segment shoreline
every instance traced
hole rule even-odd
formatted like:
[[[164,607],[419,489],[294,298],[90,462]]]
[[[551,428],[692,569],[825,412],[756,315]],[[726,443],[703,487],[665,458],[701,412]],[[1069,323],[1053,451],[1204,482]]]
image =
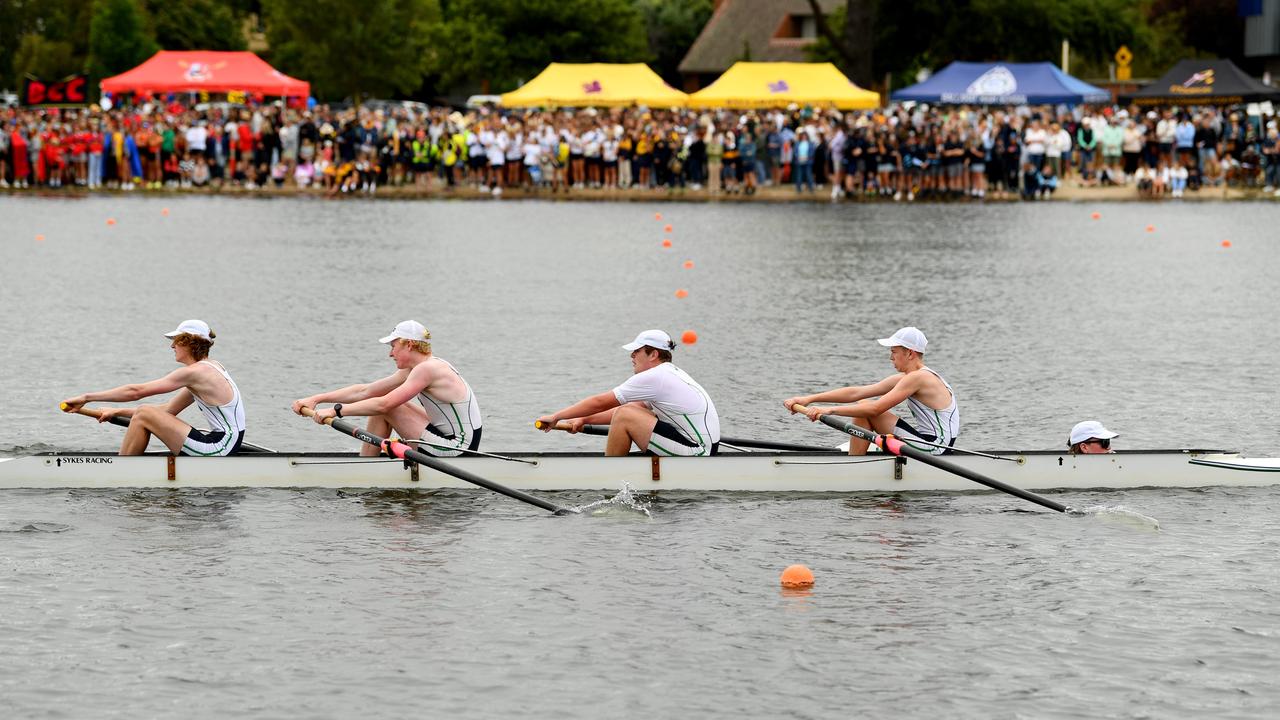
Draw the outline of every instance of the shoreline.
[[[760,187],[754,195],[691,188],[617,189],[505,189],[499,196],[472,186],[437,187],[391,186],[379,187],[373,194],[361,191],[334,194],[324,191],[293,186],[248,188],[229,185],[215,188],[138,188],[134,190],[74,187],[49,188],[45,186],[0,189],[0,196],[23,196],[77,198],[96,196],[138,196],[149,197],[204,196],[252,198],[301,197],[328,199],[454,200],[473,201],[533,200],[560,200],[574,202],[643,202],[768,203],[946,204],[1046,202],[1159,202],[1175,200],[1197,202],[1215,201],[1252,202],[1280,201],[1280,195],[1264,192],[1263,188],[1212,187],[1191,191],[1179,199],[1166,196],[1160,198],[1142,197],[1133,186],[1094,187],[1062,186],[1051,197],[1041,200],[1023,200],[1019,197],[927,197],[908,201],[873,195],[832,198],[829,187],[798,194],[792,185]]]

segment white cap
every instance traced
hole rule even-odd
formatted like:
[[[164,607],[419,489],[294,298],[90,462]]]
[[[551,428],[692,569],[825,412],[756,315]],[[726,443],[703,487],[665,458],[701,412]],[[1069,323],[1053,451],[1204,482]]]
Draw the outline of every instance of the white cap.
[[[671,338],[665,331],[655,329],[645,331],[636,336],[634,341],[622,346],[622,349],[631,352],[646,346],[657,349],[671,351],[675,346]]]
[[[406,320],[398,324],[390,335],[384,337],[379,340],[380,343],[387,344],[391,343],[398,339],[403,339],[413,341],[426,341],[430,339],[430,333],[421,323],[411,320]]]
[[[900,346],[924,354],[928,342],[923,332],[916,328],[908,326],[900,329],[889,338],[879,339],[878,343],[886,347]]]
[[[209,325],[203,321],[196,319],[190,319],[182,322],[172,331],[165,334],[165,337],[173,338],[183,334],[187,334],[202,338],[206,340],[212,340]]]
[[[1109,439],[1118,437],[1118,434],[1108,430],[1101,422],[1093,420],[1079,422],[1071,430],[1070,435],[1069,446],[1092,439]]]

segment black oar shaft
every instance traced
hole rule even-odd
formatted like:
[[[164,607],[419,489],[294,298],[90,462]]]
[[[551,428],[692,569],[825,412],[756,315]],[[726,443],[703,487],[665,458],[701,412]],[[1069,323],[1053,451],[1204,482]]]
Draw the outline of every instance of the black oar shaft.
[[[507,487],[451,465],[439,459],[414,449],[403,443],[396,442],[386,443],[385,439],[373,434],[362,428],[339,419],[331,418],[324,421],[334,429],[364,442],[381,448],[385,447],[398,457],[438,471],[464,481],[527,503],[559,515],[569,514],[573,511],[519,490]],[[310,409],[306,408],[303,413],[311,415]]]
[[[720,437],[721,444],[759,449],[793,452],[812,453],[832,453],[837,451],[832,448],[796,444],[725,437]],[[609,425],[584,425],[579,432],[583,434],[607,436],[609,431]],[[554,429],[565,430],[563,426],[557,425]]]
[[[916,460],[986,486],[1018,497],[1064,514],[1069,508],[1062,504],[1036,494],[991,478],[912,447],[902,441],[884,436],[856,425],[850,418],[825,414],[818,418],[828,426],[867,441],[887,452]],[[795,407],[803,409],[803,405]]]

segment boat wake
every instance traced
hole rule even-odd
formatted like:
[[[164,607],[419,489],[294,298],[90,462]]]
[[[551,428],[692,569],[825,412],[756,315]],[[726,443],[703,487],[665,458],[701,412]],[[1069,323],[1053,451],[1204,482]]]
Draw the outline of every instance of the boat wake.
[[[652,517],[648,504],[639,500],[630,485],[624,481],[621,490],[613,497],[597,501],[586,505],[573,507],[577,513],[600,517],[641,518],[648,519]]]
[[[1092,506],[1081,509],[1073,510],[1071,514],[1096,517],[1106,522],[1158,532],[1160,528],[1160,522],[1155,518],[1121,506]]]
[[[0,532],[11,533],[59,533],[71,530],[72,526],[59,523],[39,522],[33,522],[19,526],[15,526],[8,528],[0,528]]]

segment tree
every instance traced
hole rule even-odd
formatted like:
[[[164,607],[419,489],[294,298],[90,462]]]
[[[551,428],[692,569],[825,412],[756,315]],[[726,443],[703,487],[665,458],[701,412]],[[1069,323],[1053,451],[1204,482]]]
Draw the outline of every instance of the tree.
[[[183,0],[177,3],[170,0],[146,0],[146,6],[154,27],[156,40],[164,50],[244,50],[246,45],[243,29],[243,17],[228,0]]]
[[[814,15],[817,30],[843,62],[838,63],[853,82],[862,87],[870,87],[875,81],[873,67],[876,0],[849,0],[840,19],[842,32],[837,34],[825,17],[817,0],[807,0]]]
[[[46,80],[56,80],[83,71],[84,59],[75,57],[72,43],[68,41],[51,40],[34,33],[29,33],[22,36],[18,49],[13,59],[13,67],[18,78],[29,75]]]
[[[552,62],[639,62],[647,59],[648,52],[643,19],[632,0],[453,0],[446,5],[446,19],[438,35],[438,43],[449,48],[448,62],[439,69],[445,86],[469,85],[492,90],[509,90],[530,79]]]
[[[644,20],[650,61],[654,70],[672,86],[678,87],[682,81],[677,67],[709,19],[713,9],[713,0],[633,0]]]
[[[430,42],[432,31],[439,21],[439,6],[436,0],[313,0],[309,2],[290,0],[262,0],[272,61],[284,72],[310,81],[315,95],[335,99],[353,97],[357,103],[366,98],[412,92],[420,86],[425,73],[434,63]]]
[[[88,48],[89,27],[93,0],[41,0],[35,3],[28,0],[0,0],[0,87],[19,87],[24,73],[31,73],[47,79],[83,71]]]
[[[155,53],[158,48],[147,26],[145,15],[135,0],[96,0],[89,29],[89,47],[88,70],[95,79],[102,79],[136,66]]]

